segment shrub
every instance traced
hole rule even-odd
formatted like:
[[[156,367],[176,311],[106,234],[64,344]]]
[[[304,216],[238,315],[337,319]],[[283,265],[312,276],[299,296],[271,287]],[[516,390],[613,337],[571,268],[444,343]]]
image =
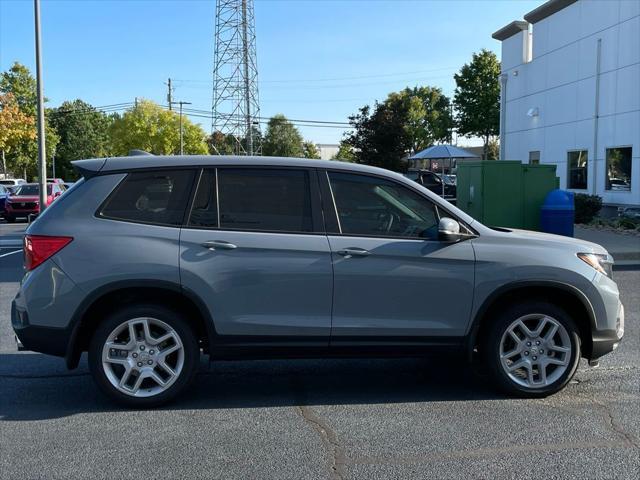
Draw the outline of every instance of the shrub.
[[[602,199],[600,196],[583,194],[577,193],[574,198],[575,202],[575,223],[580,224],[585,224],[591,222],[601,209],[602,205]]]

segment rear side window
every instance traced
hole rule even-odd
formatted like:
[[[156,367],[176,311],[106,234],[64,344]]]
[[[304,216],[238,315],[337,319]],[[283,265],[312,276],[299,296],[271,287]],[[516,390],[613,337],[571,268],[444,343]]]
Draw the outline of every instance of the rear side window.
[[[218,180],[219,224],[220,228],[248,230],[295,232],[312,232],[313,228],[309,173],[304,170],[274,169],[221,168],[217,170]],[[199,191],[196,199],[203,202],[212,195],[201,195]],[[201,188],[211,188],[211,180],[208,185],[201,182]]]
[[[176,170],[170,171],[135,172],[129,174],[109,198],[102,208],[100,215],[107,218],[137,222],[164,225],[181,225],[188,200],[194,176],[194,170]]]

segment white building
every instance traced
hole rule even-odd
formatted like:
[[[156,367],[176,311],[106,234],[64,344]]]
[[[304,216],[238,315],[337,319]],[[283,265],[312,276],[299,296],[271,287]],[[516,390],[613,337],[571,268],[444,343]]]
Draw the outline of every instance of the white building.
[[[338,152],[340,146],[337,144],[316,144],[319,153],[322,160],[331,160]]]
[[[525,21],[515,21],[494,33],[492,37],[502,42],[501,109],[501,159],[516,160],[533,163],[556,164],[561,187],[577,192],[598,194],[608,205],[640,205],[640,0],[550,0],[523,16]]]

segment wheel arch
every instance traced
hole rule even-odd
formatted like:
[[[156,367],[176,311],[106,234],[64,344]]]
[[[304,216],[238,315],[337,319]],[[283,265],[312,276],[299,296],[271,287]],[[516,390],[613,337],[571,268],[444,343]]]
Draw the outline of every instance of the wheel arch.
[[[596,317],[594,308],[586,295],[573,285],[554,281],[523,281],[512,283],[502,286],[486,298],[474,316],[467,338],[466,347],[467,358],[471,361],[476,348],[483,341],[483,336],[487,331],[492,312],[501,305],[522,300],[541,299],[555,304],[567,310],[579,327],[582,346],[582,356],[589,357],[592,347],[592,332],[596,324]]]
[[[112,311],[114,303],[123,304],[130,303],[134,301],[147,301],[163,305],[172,308],[178,308],[187,315],[187,319],[194,328],[200,344],[207,351],[216,333],[212,318],[204,303],[197,295],[175,283],[155,280],[127,280],[106,285],[99,288],[90,293],[76,311],[71,322],[71,332],[65,358],[67,367],[71,369],[77,367],[82,353],[87,350],[92,334],[104,315],[104,311]]]

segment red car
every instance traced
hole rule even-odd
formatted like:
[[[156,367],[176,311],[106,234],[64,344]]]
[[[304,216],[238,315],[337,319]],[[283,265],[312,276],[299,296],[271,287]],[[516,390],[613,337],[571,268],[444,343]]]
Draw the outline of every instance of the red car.
[[[39,214],[40,210],[39,201],[39,183],[20,184],[13,194],[6,198],[4,216],[8,223],[14,223],[18,217],[22,217],[26,218],[31,214]],[[63,193],[64,189],[60,184],[55,183],[47,184],[47,196],[46,205],[49,205]]]

